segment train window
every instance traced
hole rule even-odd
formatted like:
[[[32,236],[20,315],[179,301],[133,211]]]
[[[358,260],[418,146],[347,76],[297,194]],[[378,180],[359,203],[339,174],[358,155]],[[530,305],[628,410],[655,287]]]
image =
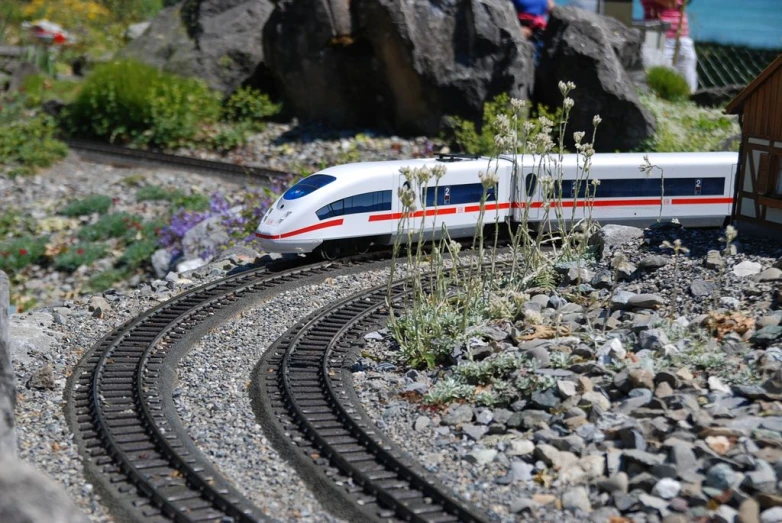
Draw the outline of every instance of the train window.
[[[426,197],[426,206],[431,207],[435,206],[435,200],[437,206],[444,205],[454,205],[472,203],[479,203],[483,195],[483,185],[480,183],[453,185],[427,188]],[[487,190],[486,197],[486,201],[496,201],[496,187],[491,187]]]
[[[316,214],[320,220],[343,215],[364,213],[391,210],[392,204],[392,191],[387,190],[360,194],[342,199],[325,206],[318,210]]]
[[[525,197],[529,197],[530,195],[534,195],[534,191],[536,190],[537,176],[533,173],[529,173],[525,179]]]
[[[282,197],[286,200],[294,200],[303,197],[332,182],[337,179],[333,176],[320,174],[314,174],[300,181],[286,191]]]
[[[616,179],[602,180],[596,188],[595,198],[641,197],[680,196],[695,196],[722,195],[724,191],[725,178],[674,178],[662,180],[654,178],[645,178],[643,179]],[[586,188],[590,185],[590,195],[593,189],[587,179],[580,182],[562,183],[562,197],[566,199],[574,198],[577,192],[579,198],[586,198]]]
[[[773,196],[777,198],[782,198],[782,156],[776,156],[777,169],[776,170],[776,178],[775,182],[773,186]]]

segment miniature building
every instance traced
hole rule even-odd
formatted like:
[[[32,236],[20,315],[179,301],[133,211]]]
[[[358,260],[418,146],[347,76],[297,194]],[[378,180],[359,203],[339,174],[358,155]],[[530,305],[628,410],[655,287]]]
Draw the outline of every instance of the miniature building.
[[[777,237],[782,236],[782,54],[764,70],[726,107],[725,113],[738,114],[742,129],[742,137],[739,155],[739,174],[734,205],[733,218],[741,230],[764,234],[772,233]]]

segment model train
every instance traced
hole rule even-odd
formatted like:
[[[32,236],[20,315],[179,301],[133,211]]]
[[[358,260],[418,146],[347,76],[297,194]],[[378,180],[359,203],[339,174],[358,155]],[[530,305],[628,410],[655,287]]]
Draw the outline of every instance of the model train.
[[[399,220],[403,218],[403,208],[397,192],[406,182],[400,168],[432,167],[444,161],[447,171],[437,184],[416,195],[415,210],[403,224],[418,232],[425,219],[424,229],[435,231],[445,225],[451,238],[472,237],[478,222],[483,188],[477,173],[489,170],[489,158],[442,155],[436,158],[347,164],[328,168],[304,178],[290,188],[270,207],[257,228],[256,235],[265,251],[281,253],[319,253],[326,258],[364,251],[371,245],[391,245],[400,231]],[[561,206],[570,209],[563,217],[581,219],[588,211],[597,222],[647,226],[662,215],[663,219],[678,218],[684,226],[721,226],[731,213],[737,160],[736,152],[655,154],[649,159],[663,171],[643,172],[638,167],[644,163],[644,155],[639,153],[598,153],[593,156],[589,179],[601,182],[590,186],[590,199],[584,199],[587,183],[577,183],[585,174],[579,169],[577,155],[564,155],[562,163]],[[501,157],[491,164],[490,171],[498,174],[498,184],[486,192],[485,207],[487,220],[518,222],[524,218],[530,224],[539,223],[545,216],[543,188],[536,175],[540,170],[523,164],[521,158]]]

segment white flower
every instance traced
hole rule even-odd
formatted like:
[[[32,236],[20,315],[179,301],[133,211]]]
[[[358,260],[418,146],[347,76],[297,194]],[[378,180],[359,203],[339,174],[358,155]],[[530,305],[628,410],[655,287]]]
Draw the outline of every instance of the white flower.
[[[593,124],[595,127],[599,125],[602,121],[602,119],[599,115],[595,115],[593,118]]]
[[[526,107],[526,100],[523,100],[515,98],[511,98],[510,102],[511,106],[514,111],[515,112],[519,112]]]
[[[535,127],[534,123],[533,123],[529,121],[525,121],[522,125],[523,130],[527,133],[531,132],[534,128]]]
[[[450,251],[454,254],[452,255],[456,255],[460,252],[461,248],[461,244],[451,239],[450,244]]]
[[[582,131],[578,131],[573,133],[573,137],[576,144],[580,144],[586,133]]]
[[[563,105],[566,111],[572,109],[575,103],[573,99],[569,97],[566,97],[563,101]]]
[[[592,179],[591,181],[592,185],[596,187],[600,185],[601,183],[602,182],[598,179]]]

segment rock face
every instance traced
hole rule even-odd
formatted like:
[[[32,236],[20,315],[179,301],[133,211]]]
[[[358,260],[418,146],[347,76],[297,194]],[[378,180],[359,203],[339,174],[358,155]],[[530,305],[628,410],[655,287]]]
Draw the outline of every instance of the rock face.
[[[90,521],[78,509],[57,484],[27,464],[14,458],[0,458],[0,521],[19,523],[34,523],[46,521],[52,523],[86,523]]]
[[[467,0],[460,2],[432,2],[424,0],[281,0],[264,29],[264,54],[282,95],[300,118],[325,121],[337,125],[389,125],[400,132],[417,133],[437,133],[444,115],[454,114],[471,118],[480,116],[484,101],[502,92],[525,99],[534,82],[531,45],[523,40],[510,2],[499,0]]]
[[[599,151],[629,150],[638,146],[655,132],[655,120],[640,104],[627,71],[637,70],[641,63],[641,35],[638,30],[629,29],[612,19],[571,7],[562,7],[552,11],[544,37],[544,48],[536,78],[536,99],[554,109],[562,105],[562,97],[557,85],[561,81],[573,81],[577,87],[570,95],[576,102],[571,114],[567,140],[571,140],[573,131],[585,131],[591,137],[593,116],[599,114],[603,120],[598,130],[595,148]]]
[[[15,455],[14,419],[13,414],[16,396],[15,387],[15,379],[11,362],[9,338],[9,317],[8,313],[10,290],[8,278],[4,272],[0,271],[0,461],[5,456],[11,456]]]
[[[196,76],[203,79],[213,88],[229,93],[244,83],[268,89],[270,83],[263,61],[262,30],[274,7],[270,0],[186,0],[182,4],[164,9],[152,22],[147,30],[128,45],[123,54],[169,71],[186,76]]]

